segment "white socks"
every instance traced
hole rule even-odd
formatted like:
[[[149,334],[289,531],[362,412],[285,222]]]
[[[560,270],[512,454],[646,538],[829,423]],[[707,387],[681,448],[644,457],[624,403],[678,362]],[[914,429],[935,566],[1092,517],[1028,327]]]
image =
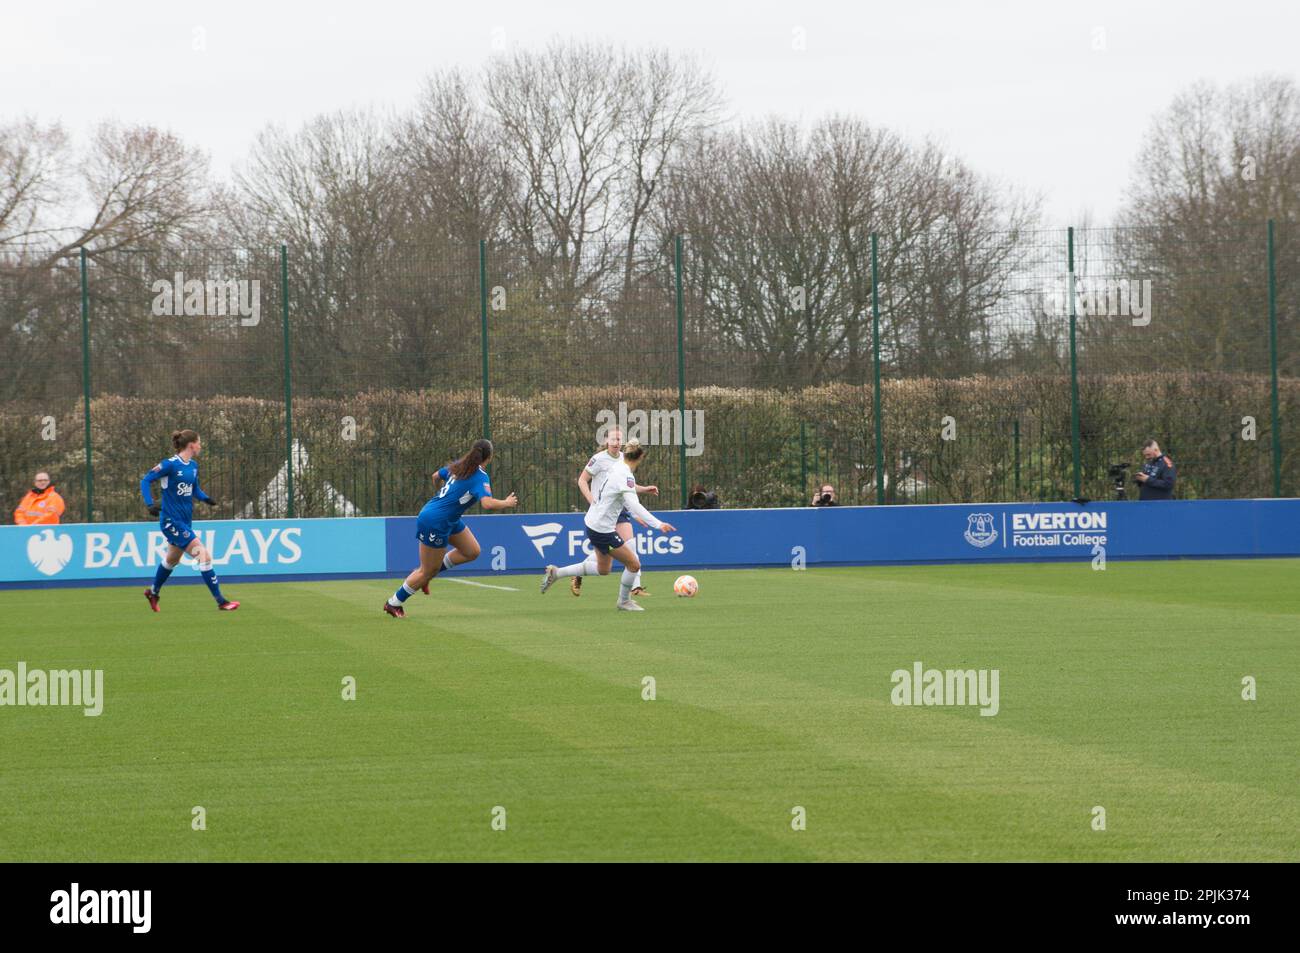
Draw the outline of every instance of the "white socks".
[[[445,570],[451,570],[457,563],[452,562],[452,552],[454,551],[448,550],[444,555],[442,562],[442,568]]]
[[[560,577],[598,575],[598,570],[596,560],[594,554],[582,562],[573,564],[566,566],[557,568],[556,573],[557,578]]]
[[[630,591],[633,587],[638,575],[624,568],[620,580],[619,604],[629,601],[630,597]]]

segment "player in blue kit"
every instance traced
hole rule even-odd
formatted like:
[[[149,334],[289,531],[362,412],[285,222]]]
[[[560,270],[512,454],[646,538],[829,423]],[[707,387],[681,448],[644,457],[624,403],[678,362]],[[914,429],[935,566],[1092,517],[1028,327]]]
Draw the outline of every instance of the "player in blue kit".
[[[511,508],[518,504],[514,492],[500,500],[493,498],[488,475],[482,466],[491,459],[493,448],[490,440],[478,439],[464,456],[448,465],[446,478],[437,495],[428,501],[419,513],[416,534],[419,544],[419,565],[382,607],[384,612],[396,618],[404,618],[404,602],[419,589],[427,594],[427,584],[442,570],[474,560],[481,553],[478,541],[462,519],[463,513],[477,502],[487,511]]]
[[[186,429],[173,432],[172,441],[176,454],[162,461],[145,474],[140,483],[142,497],[150,515],[160,517],[160,527],[168,545],[166,555],[156,571],[154,584],[144,592],[152,611],[159,612],[159,594],[161,588],[186,553],[193,557],[205,582],[221,610],[232,611],[239,608],[240,602],[225,599],[220,590],[210,554],[192,529],[193,499],[214,507],[217,503],[199,487],[197,457],[202,450],[199,435],[193,430]],[[160,502],[153,502],[151,483],[160,483],[161,493]]]

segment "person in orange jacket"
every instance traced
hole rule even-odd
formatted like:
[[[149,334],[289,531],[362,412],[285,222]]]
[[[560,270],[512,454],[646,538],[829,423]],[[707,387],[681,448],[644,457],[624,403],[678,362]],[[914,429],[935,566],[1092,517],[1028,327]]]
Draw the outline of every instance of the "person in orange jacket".
[[[36,473],[32,490],[26,494],[14,512],[14,522],[18,525],[58,524],[65,508],[64,500],[55,489],[47,472]]]

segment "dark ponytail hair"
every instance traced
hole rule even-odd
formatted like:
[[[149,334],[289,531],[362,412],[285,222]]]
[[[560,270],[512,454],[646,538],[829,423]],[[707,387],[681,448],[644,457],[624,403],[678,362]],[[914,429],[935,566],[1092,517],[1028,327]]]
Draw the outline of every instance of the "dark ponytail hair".
[[[493,451],[492,443],[486,439],[478,439],[473,444],[468,452],[450,465],[450,472],[453,478],[463,480],[491,458]]]
[[[181,429],[173,432],[172,439],[173,446],[176,451],[182,450],[191,443],[196,442],[199,438],[198,433],[191,429]]]
[[[624,460],[634,462],[640,460],[646,454],[646,449],[636,440],[631,440],[624,445],[623,456]]]

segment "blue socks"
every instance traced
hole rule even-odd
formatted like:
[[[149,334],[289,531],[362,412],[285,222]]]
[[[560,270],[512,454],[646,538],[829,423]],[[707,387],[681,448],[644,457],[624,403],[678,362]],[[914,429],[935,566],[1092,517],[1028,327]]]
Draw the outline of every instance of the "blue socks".
[[[388,604],[394,607],[401,606],[416,590],[412,589],[404,582],[388,600]],[[441,565],[444,570],[452,568],[456,564],[451,561],[452,552],[449,550],[444,555]]]
[[[414,594],[415,590],[411,589],[404,582],[396,591],[393,597],[388,600],[389,604],[395,606],[399,606],[405,602],[410,596]]]
[[[212,568],[212,564],[209,563],[204,566],[200,566],[202,578],[219,605],[226,601],[221,593],[215,572]]]
[[[388,604],[394,607],[401,606],[416,590],[412,589],[404,582],[388,600]],[[448,550],[444,555],[441,564],[442,570],[448,570],[459,564],[452,562],[452,550]]]
[[[199,565],[200,573],[209,590],[219,605],[223,604],[227,601],[221,593],[216,574],[211,563]],[[176,567],[160,562],[156,570],[152,590],[155,595],[159,593],[161,588],[171,575]]]
[[[170,576],[174,568],[166,566],[166,564],[160,562],[156,570],[154,581],[152,587],[153,594],[158,594],[161,588]]]

